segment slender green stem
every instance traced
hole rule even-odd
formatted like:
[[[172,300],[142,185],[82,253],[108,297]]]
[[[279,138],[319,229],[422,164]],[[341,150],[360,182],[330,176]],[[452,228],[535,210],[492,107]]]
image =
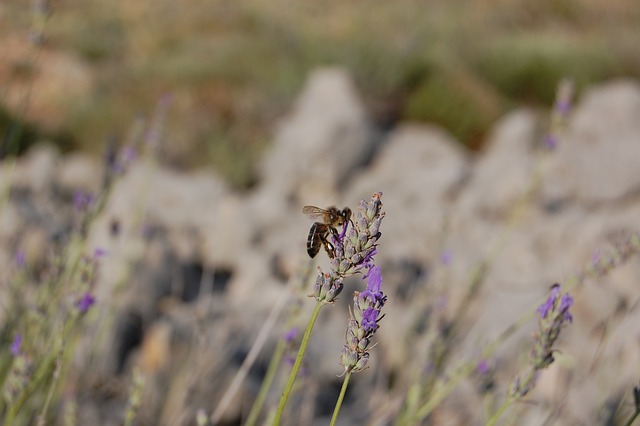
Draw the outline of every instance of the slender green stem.
[[[338,400],[334,409],[333,415],[329,426],[335,426],[340,409],[350,380],[351,372],[345,373],[345,375],[340,394]]]
[[[513,401],[513,398],[509,397],[507,397],[507,398],[499,408],[494,414],[487,422],[485,426],[494,426],[496,423],[504,413],[509,406],[510,406]]]
[[[260,390],[248,416],[245,426],[255,426],[267,395],[276,375],[279,366],[282,360],[286,346],[285,341],[281,339],[278,344],[272,357],[262,384]]]
[[[48,392],[40,415],[38,419],[38,426],[45,425],[47,415],[51,402],[53,398],[53,395],[57,388],[58,382],[61,374],[62,366],[64,361],[63,359],[65,355],[64,350],[64,342],[62,342],[59,352],[59,355],[56,360],[51,383],[50,383]]]
[[[287,383],[282,395],[281,399],[276,412],[273,424],[275,426],[280,424],[281,418],[288,399],[291,393],[297,374],[302,363],[302,360],[306,351],[311,333],[320,311],[324,303],[318,302],[315,307],[304,334],[301,345]]]
[[[628,420],[625,424],[624,426],[631,426],[635,420],[640,415],[640,411],[636,410],[635,412]]]
[[[141,371],[137,368],[132,371],[132,383],[129,398],[125,412],[124,426],[131,426],[134,424],[136,416],[140,407],[145,384],[145,378]]]
[[[53,370],[56,358],[58,354],[56,353],[46,357],[36,371],[34,375],[34,379],[28,384],[27,388],[23,390],[16,400],[16,401],[11,404],[5,416],[4,426],[10,426],[15,420],[24,404],[34,391],[48,376],[49,372]]]

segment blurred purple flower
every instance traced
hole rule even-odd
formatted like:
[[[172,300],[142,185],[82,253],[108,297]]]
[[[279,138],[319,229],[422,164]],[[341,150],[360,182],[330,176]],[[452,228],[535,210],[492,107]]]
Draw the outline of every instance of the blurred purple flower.
[[[562,115],[567,115],[571,108],[571,103],[570,99],[559,99],[556,103],[555,108],[558,113]]]
[[[13,341],[10,347],[10,350],[13,356],[19,356],[21,352],[22,338],[21,334],[17,333],[15,336]]]
[[[544,140],[544,146],[549,150],[555,150],[558,144],[557,138],[554,134],[550,133],[548,134],[547,134]]]
[[[565,321],[572,322],[572,316],[569,311],[569,309],[573,304],[573,298],[567,293],[565,293],[562,298],[558,309],[561,314],[562,314]]]
[[[135,147],[131,146],[126,146],[122,149],[122,153],[123,161],[127,164],[131,163],[137,159],[138,155],[138,153]]]
[[[448,299],[447,295],[440,295],[436,300],[436,307],[440,310],[445,310],[448,304]]]
[[[444,266],[448,266],[452,263],[453,259],[453,252],[449,249],[445,249],[441,254],[440,258],[441,262]]]
[[[291,343],[299,335],[299,331],[300,331],[298,327],[294,327],[287,331],[284,336],[284,339],[286,343]]]
[[[79,312],[82,314],[86,313],[95,303],[95,298],[91,293],[87,292],[86,291],[76,303],[76,306]]]
[[[14,260],[15,265],[19,268],[21,268],[25,265],[26,261],[26,255],[24,251],[23,250],[19,250],[15,255]]]
[[[108,254],[107,250],[104,249],[100,247],[98,247],[94,249],[93,255],[94,259],[98,259],[103,257],[107,255]]]
[[[94,197],[92,194],[81,191],[76,191],[73,196],[73,200],[74,206],[76,210],[81,212],[86,210],[92,205],[94,201]]]
[[[369,354],[367,350],[372,340],[374,334],[379,327],[378,322],[382,317],[380,316],[381,310],[386,302],[387,298],[381,291],[382,282],[381,267],[372,264],[365,276],[367,280],[367,287],[365,291],[360,293],[355,291],[353,301],[352,317],[348,322],[346,337],[346,344],[344,345],[340,360],[340,364],[345,368],[345,372],[355,372],[363,370],[365,368],[369,358]]]
[[[549,312],[553,310],[556,305],[557,300],[560,294],[560,284],[554,284],[551,288],[550,294],[547,300],[537,308],[536,312],[539,313],[541,318],[547,318]]]
[[[476,367],[476,372],[480,375],[485,375],[489,373],[490,372],[490,368],[487,361],[487,360],[482,359],[484,360],[479,361]]]

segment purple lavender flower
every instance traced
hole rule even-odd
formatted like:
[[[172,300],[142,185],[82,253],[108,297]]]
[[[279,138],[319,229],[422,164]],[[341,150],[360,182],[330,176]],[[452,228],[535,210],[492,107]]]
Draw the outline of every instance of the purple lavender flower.
[[[125,164],[129,164],[135,161],[138,157],[138,152],[135,147],[129,145],[122,148],[122,155],[123,161]]]
[[[367,285],[366,290],[364,294],[373,298],[378,299],[383,297],[381,290],[382,280],[381,269],[379,266],[373,265],[369,270],[367,274],[363,278],[367,278]]]
[[[95,200],[94,196],[92,194],[81,191],[76,191],[73,196],[73,200],[74,206],[77,211],[81,212],[85,211],[91,207]]]
[[[560,304],[558,310],[563,316],[564,321],[567,321],[571,323],[573,318],[569,311],[569,309],[573,304],[573,298],[567,293],[565,294],[564,294],[560,302]]]
[[[554,345],[559,336],[561,330],[566,323],[572,322],[573,318],[568,310],[573,304],[573,298],[567,293],[561,295],[560,285],[556,283],[551,287],[550,294],[546,301],[538,307],[537,311],[540,315],[539,320],[539,330],[534,335],[534,344],[530,356],[532,366],[528,374],[521,381],[519,378],[515,381],[510,394],[515,397],[524,397],[533,387],[540,371],[552,364],[555,359],[553,355],[555,351]]]
[[[85,314],[92,306],[95,302],[96,301],[94,296],[90,293],[89,292],[85,292],[76,303],[76,307],[78,310],[80,314]]]
[[[448,266],[452,263],[453,259],[453,253],[451,250],[447,249],[441,253],[440,260],[443,266]]]
[[[488,360],[482,359],[477,363],[476,367],[476,371],[479,375],[483,376],[489,373],[490,371],[489,365],[487,361]]]
[[[558,142],[556,135],[552,133],[550,133],[545,136],[544,140],[544,144],[545,148],[549,150],[553,150],[557,148]]]
[[[544,140],[544,144],[545,148],[551,151],[557,148],[558,144],[558,140],[565,128],[567,116],[571,108],[572,101],[574,90],[574,84],[569,80],[562,80],[558,86],[555,103],[551,113],[550,124],[550,128]]]
[[[284,337],[283,337],[286,343],[290,343],[294,340],[296,339],[299,334],[299,330],[300,331],[298,327],[293,327],[285,333]]]
[[[138,152],[135,147],[130,145],[127,145],[122,148],[118,154],[117,160],[113,162],[112,171],[114,174],[121,175],[125,173],[136,160],[138,157]]]
[[[377,320],[379,312],[375,309],[371,307],[367,307],[365,311],[360,325],[366,332],[375,332],[378,326],[377,324]]]
[[[359,203],[353,220],[344,224],[342,233],[337,236],[331,235],[335,255],[331,260],[331,270],[328,274],[320,269],[317,277],[313,295],[318,302],[332,303],[344,288],[342,282],[345,277],[357,274],[366,268],[371,272],[373,265],[373,258],[377,251],[377,242],[381,235],[379,228],[384,215],[381,199],[382,193],[373,193],[370,203],[363,200]],[[354,226],[349,226],[352,222]]]
[[[352,318],[348,322],[346,337],[346,344],[344,345],[340,360],[340,364],[345,368],[345,372],[355,372],[360,371],[365,368],[369,358],[369,354],[367,349],[372,340],[374,334],[379,327],[378,322],[382,318],[380,314],[382,308],[386,302],[387,298],[381,291],[382,279],[380,266],[372,265],[365,276],[367,280],[367,287],[365,291],[361,293],[355,292],[353,300]]]
[[[105,249],[100,247],[98,247],[94,249],[93,256],[94,259],[99,259],[107,255],[108,253],[109,252]]]
[[[551,288],[550,294],[547,300],[535,310],[539,313],[541,318],[546,318],[551,310],[553,310],[557,302],[560,292],[560,284],[554,284]]]
[[[24,251],[23,250],[19,250],[15,255],[14,260],[15,265],[19,268],[21,268],[25,265],[26,261],[26,255]]]
[[[10,347],[10,350],[13,356],[17,357],[21,354],[22,336],[19,332],[15,336],[13,341]]]
[[[563,117],[567,115],[571,109],[572,103],[572,99],[575,91],[574,84],[571,80],[565,79],[560,82],[557,89],[556,99],[554,107],[554,112],[559,115]]]

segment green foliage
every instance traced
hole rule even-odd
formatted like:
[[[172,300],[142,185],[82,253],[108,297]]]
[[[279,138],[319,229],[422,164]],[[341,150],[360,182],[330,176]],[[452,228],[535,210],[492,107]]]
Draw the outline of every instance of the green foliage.
[[[530,101],[547,105],[553,100],[555,84],[564,78],[572,78],[580,88],[620,73],[620,59],[601,42],[587,38],[583,39],[573,39],[557,34],[543,34],[530,33],[507,37],[502,37],[488,42],[471,55],[477,73],[485,79],[502,94],[510,99]]]
[[[447,75],[440,73],[424,80],[412,93],[408,99],[404,113],[405,117],[412,120],[436,123],[442,126],[452,133],[457,139],[470,146],[477,146],[479,139],[501,111],[498,102],[494,100],[494,96],[484,96],[469,89],[462,79],[454,80]]]

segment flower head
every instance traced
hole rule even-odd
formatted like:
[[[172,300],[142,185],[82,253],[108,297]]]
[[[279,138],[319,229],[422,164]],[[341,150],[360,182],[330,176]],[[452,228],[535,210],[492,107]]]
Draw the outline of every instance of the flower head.
[[[561,289],[560,285],[556,283],[551,288],[549,296],[545,302],[538,307],[537,312],[539,315],[539,329],[534,335],[534,344],[530,354],[532,368],[522,381],[519,378],[515,381],[511,391],[514,396],[521,397],[525,396],[534,386],[540,371],[552,364],[554,360],[555,344],[559,336],[561,330],[566,323],[572,322],[573,318],[569,311],[573,303],[573,298],[567,293],[561,294]]]
[[[568,309],[573,305],[573,298],[566,292],[562,297],[558,310],[563,317],[564,321],[572,322],[573,318]]]
[[[488,363],[486,359],[482,359],[477,363],[476,367],[476,371],[480,376],[485,375],[489,373],[490,372],[490,368]]]
[[[551,288],[550,294],[547,300],[537,308],[536,313],[537,311],[542,319],[546,319],[548,315],[553,309],[557,303],[559,297],[560,291],[560,284],[554,284]]]
[[[284,337],[285,342],[290,343],[294,340],[295,340],[298,335],[300,331],[298,327],[293,327],[285,333]]]
[[[93,204],[95,200],[94,196],[92,194],[81,191],[76,191],[73,196],[73,201],[75,209],[80,212],[83,212],[89,209]]]
[[[98,259],[103,257],[107,255],[108,253],[109,252],[105,249],[100,247],[98,247],[94,249],[93,255],[94,259]]]
[[[26,255],[24,251],[23,250],[19,250],[15,255],[14,260],[16,267],[21,268],[25,265],[26,261]]]
[[[556,98],[554,106],[551,112],[550,128],[544,140],[544,144],[545,148],[551,151],[557,148],[559,138],[564,130],[566,123],[567,116],[571,108],[574,91],[574,84],[569,80],[562,80],[558,86],[556,94]]]
[[[337,235],[332,233],[331,238],[335,254],[331,261],[331,271],[326,273],[320,267],[313,295],[319,302],[332,303],[344,288],[342,282],[344,278],[361,272],[363,268],[367,268],[370,274],[373,266],[373,258],[377,252],[377,242],[381,235],[379,230],[384,214],[381,199],[382,193],[373,193],[370,202],[362,200],[359,204],[353,219],[344,223],[342,231]]]
[[[451,264],[453,260],[453,253],[450,249],[446,249],[441,253],[440,258],[442,265],[447,266],[451,265]]]
[[[81,314],[85,313],[91,308],[93,304],[95,304],[96,299],[95,298],[91,293],[87,292],[85,292],[78,300],[76,303],[76,307]]]
[[[365,368],[369,358],[369,354],[367,350],[372,340],[374,334],[379,327],[378,322],[382,319],[381,310],[386,302],[387,298],[381,291],[382,279],[380,266],[372,265],[365,277],[367,280],[367,288],[363,293],[355,292],[352,312],[352,316],[348,323],[346,338],[346,343],[343,348],[340,360],[340,364],[345,368],[345,372],[355,372],[360,371]]]
[[[22,339],[22,335],[18,332],[15,336],[13,341],[10,347],[10,352],[11,350],[12,355],[16,357],[20,355],[21,351]]]

